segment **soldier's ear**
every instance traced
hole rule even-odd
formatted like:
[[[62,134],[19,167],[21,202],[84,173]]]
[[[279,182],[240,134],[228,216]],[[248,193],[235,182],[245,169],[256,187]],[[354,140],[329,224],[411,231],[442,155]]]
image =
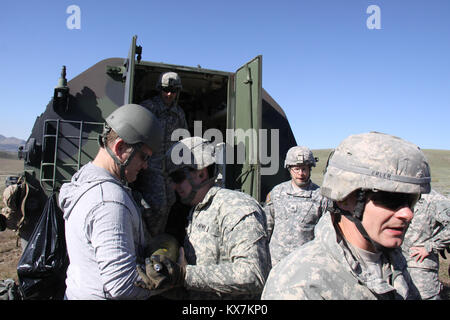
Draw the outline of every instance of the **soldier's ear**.
[[[125,160],[125,155],[128,151],[129,147],[124,141],[123,139],[119,138],[118,137],[114,143],[113,148],[112,146],[113,151],[120,160]]]

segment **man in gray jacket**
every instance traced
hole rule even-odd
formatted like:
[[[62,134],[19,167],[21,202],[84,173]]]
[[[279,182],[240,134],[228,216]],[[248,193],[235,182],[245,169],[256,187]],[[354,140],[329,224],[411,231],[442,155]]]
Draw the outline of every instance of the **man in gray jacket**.
[[[400,249],[407,228],[413,217],[413,208],[421,193],[428,193],[430,189],[430,175],[428,163],[421,150],[413,144],[397,137],[375,132],[349,136],[339,145],[329,159],[320,193],[333,201],[316,226],[315,239],[298,248],[274,267],[271,271],[262,295],[262,299],[335,299],[339,300],[358,299],[416,299],[420,297],[407,272],[406,263]]]
[[[107,124],[101,138],[99,151],[94,160],[81,168],[72,178],[71,182],[62,185],[59,196],[59,204],[64,213],[67,248],[70,262],[67,272],[65,299],[144,299],[150,296],[151,292],[135,285],[140,279],[136,267],[138,263],[145,255],[145,234],[140,212],[126,184],[134,181],[139,171],[147,166],[148,157],[161,146],[161,128],[158,121],[151,112],[139,105],[129,104],[118,108],[105,120]]]

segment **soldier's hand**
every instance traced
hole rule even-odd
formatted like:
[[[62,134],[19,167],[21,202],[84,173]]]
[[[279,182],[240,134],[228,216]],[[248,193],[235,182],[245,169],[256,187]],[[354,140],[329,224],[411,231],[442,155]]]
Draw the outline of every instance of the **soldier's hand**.
[[[424,259],[429,256],[430,253],[423,247],[411,247],[410,250],[412,252],[410,255],[411,259],[412,257],[416,257],[416,262],[423,262]]]
[[[185,263],[179,264],[173,261],[169,258],[163,255],[152,255],[150,259],[154,267],[153,269],[157,272],[159,276],[164,276],[157,288],[168,287],[166,286],[173,287],[184,286],[185,272]]]
[[[155,267],[150,259],[151,258],[145,258],[145,273],[140,266],[137,266],[137,271],[141,279],[141,280],[136,282],[135,285],[144,288],[152,290],[162,287],[162,282],[167,278],[154,269]]]
[[[140,287],[152,290],[157,289],[164,289],[183,286],[185,275],[185,265],[180,265],[163,255],[155,255],[145,259],[145,272],[137,265],[137,271],[142,281],[138,281],[134,284]]]

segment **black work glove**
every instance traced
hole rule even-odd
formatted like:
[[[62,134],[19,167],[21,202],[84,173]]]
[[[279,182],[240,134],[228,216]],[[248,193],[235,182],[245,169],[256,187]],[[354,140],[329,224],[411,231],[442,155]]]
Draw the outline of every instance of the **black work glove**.
[[[185,267],[180,265],[163,255],[155,255],[145,259],[145,274],[139,266],[137,266],[137,270],[143,281],[135,284],[137,285],[151,290],[156,289],[162,289],[183,286],[185,277]]]

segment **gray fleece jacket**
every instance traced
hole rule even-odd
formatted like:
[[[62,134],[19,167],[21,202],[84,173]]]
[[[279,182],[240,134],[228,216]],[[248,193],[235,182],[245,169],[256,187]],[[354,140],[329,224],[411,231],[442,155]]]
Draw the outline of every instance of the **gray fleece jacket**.
[[[143,224],[140,213],[131,195],[131,191],[106,170],[97,166],[90,162],[81,168],[72,178],[71,182],[62,185],[59,196],[59,204],[64,213],[67,248],[70,262],[67,273],[66,286],[66,299],[144,299],[150,297],[150,291],[141,288],[134,285],[135,281],[140,280],[136,270],[137,258],[145,243]]]

